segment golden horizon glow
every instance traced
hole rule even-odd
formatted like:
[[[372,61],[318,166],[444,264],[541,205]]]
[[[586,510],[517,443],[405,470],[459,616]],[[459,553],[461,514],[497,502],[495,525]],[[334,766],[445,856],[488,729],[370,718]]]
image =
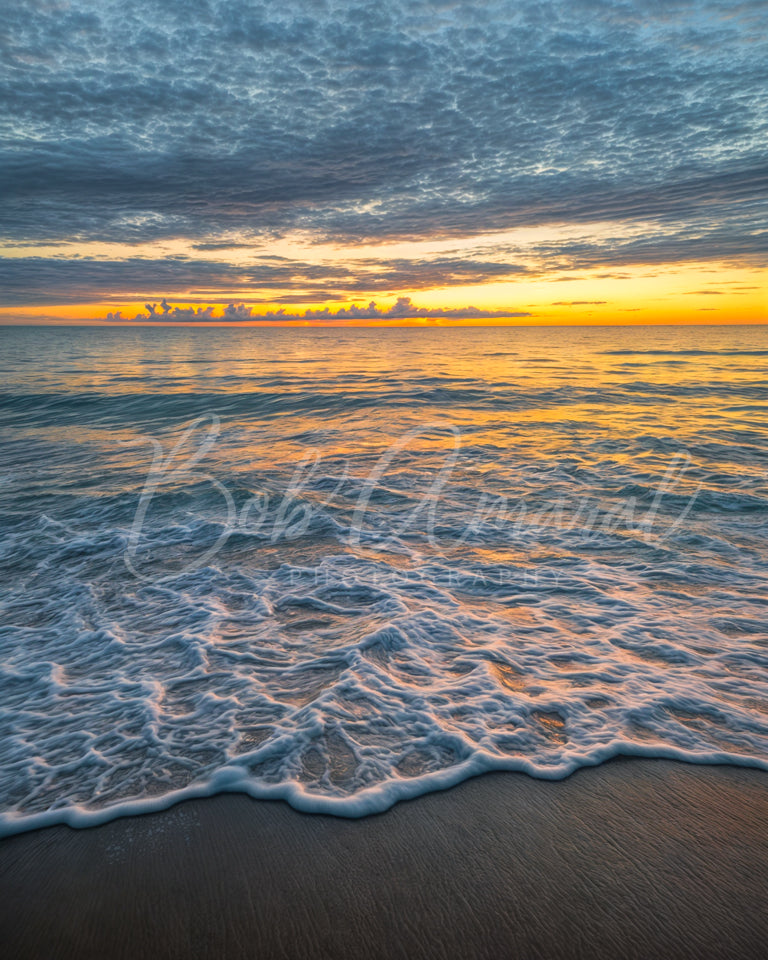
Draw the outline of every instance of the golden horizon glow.
[[[254,290],[226,291],[223,295],[206,297],[181,293],[87,299],[74,303],[0,308],[0,324],[23,323],[109,325],[140,325],[399,326],[661,325],[668,324],[758,324],[768,322],[768,293],[762,272],[754,268],[709,264],[627,267],[609,276],[603,271],[559,273],[552,277],[523,277],[510,281],[403,290],[384,296],[374,291],[338,301],[298,299],[294,303],[257,297]],[[391,308],[399,297],[408,297],[416,308],[449,311],[467,307],[490,312],[525,313],[529,316],[449,317],[303,318],[304,310],[365,308],[373,300],[382,312]],[[199,320],[135,320],[147,314],[145,303],[158,303],[165,297],[172,306],[187,309],[213,308],[213,317]],[[253,311],[253,319],[229,321],[219,320],[227,304],[243,304]],[[260,320],[259,316],[283,310],[286,314],[285,320]],[[106,319],[109,314],[121,313],[121,320]]]
[[[398,326],[749,324],[768,323],[768,290],[763,271],[752,265],[729,262],[676,262],[660,264],[606,264],[582,270],[564,261],[557,269],[546,269],[540,252],[571,243],[608,243],[616,237],[616,223],[562,224],[520,229],[462,238],[425,237],[418,240],[343,245],[316,241],[297,233],[268,243],[240,235],[220,241],[234,245],[210,252],[189,240],[144,243],[127,248],[119,243],[66,243],[50,247],[6,246],[1,253],[8,258],[51,257],[60,261],[129,262],[139,268],[170,258],[193,271],[196,261],[227,271],[248,271],[273,262],[290,271],[283,287],[260,287],[256,279],[228,285],[202,282],[171,291],[156,285],[133,291],[113,280],[115,293],[85,290],[78,302],[0,308],[0,323],[203,325],[229,324],[220,318],[227,304],[242,304],[253,311],[253,319],[231,321],[231,325]],[[334,283],[333,276],[348,271],[362,287],[367,276],[378,282],[375,266],[395,264],[425,268],[423,283],[390,290],[360,289],[340,299],[311,298],[315,287]],[[381,310],[388,310],[401,296],[410,299],[415,307],[452,312],[466,308],[495,313],[502,311],[529,316],[453,317],[305,318],[304,311],[364,308],[373,300]],[[444,272],[465,260],[514,267],[519,264],[521,273],[469,283],[444,283]],[[164,300],[183,309],[213,308],[212,319],[145,321],[146,305]],[[301,285],[306,266],[327,271],[329,279]],[[621,229],[622,241],[641,236],[648,225],[640,221]],[[260,321],[259,316],[282,311],[291,316]],[[120,312],[121,320],[106,318]]]
[[[768,323],[768,292],[764,272],[747,260],[624,264],[610,261],[615,245],[641,238],[652,225],[638,220],[630,225],[605,222],[586,224],[561,223],[462,237],[425,236],[417,240],[348,244],[319,241],[299,232],[269,241],[241,234],[223,237],[212,244],[190,239],[149,242],[128,247],[119,243],[65,243],[54,246],[6,245],[1,254],[11,260],[33,256],[80,263],[129,263],[134,272],[133,282],[117,277],[105,285],[113,289],[76,289],[68,302],[0,308],[0,323],[26,323],[222,325],[221,315],[228,304],[243,305],[254,313],[253,319],[232,320],[232,325],[386,326],[752,324]],[[383,312],[405,296],[417,308],[454,313],[467,308],[492,313],[508,311],[511,316],[333,318],[303,318],[305,310],[364,309],[373,300]],[[201,264],[198,283],[165,284],[143,280],[157,264],[170,261],[194,275],[196,262]],[[213,308],[211,319],[144,319],[147,303],[159,304],[163,299],[179,309]],[[586,269],[567,259],[572,244],[605,247],[604,262]],[[259,271],[278,270],[267,286],[259,286]],[[282,311],[291,316],[260,321],[259,316]],[[337,285],[339,296],[322,298],[324,290]],[[464,263],[469,276],[475,270],[472,282],[460,283]],[[392,289],[382,289],[382,281],[392,275]],[[409,274],[421,282],[401,284]],[[106,319],[120,312],[121,320]],[[490,266],[486,279],[481,271]]]

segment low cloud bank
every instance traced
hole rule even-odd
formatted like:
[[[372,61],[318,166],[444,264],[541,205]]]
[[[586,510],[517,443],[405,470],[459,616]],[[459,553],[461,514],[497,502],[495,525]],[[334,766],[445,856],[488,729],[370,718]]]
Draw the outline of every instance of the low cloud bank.
[[[213,305],[202,307],[187,307],[170,305],[165,298],[159,303],[145,303],[146,312],[132,317],[123,317],[121,311],[108,313],[105,320],[113,322],[219,322],[223,323],[240,322],[307,322],[370,320],[424,319],[494,319],[528,317],[532,315],[528,312],[500,310],[496,311],[482,310],[472,306],[457,308],[430,308],[415,306],[409,297],[400,297],[392,307],[381,307],[373,300],[366,306],[314,309],[310,308],[298,313],[282,308],[264,313],[257,312],[241,303],[227,305],[220,314],[216,314],[217,307]]]

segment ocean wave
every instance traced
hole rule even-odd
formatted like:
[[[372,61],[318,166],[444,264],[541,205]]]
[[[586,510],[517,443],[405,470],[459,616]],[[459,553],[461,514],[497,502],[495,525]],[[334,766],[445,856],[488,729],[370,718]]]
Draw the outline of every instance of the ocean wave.
[[[768,646],[764,589],[768,576],[768,430],[761,416],[764,383],[737,370],[739,356],[768,357],[755,330],[718,349],[700,350],[691,334],[666,332],[665,355],[724,357],[725,372],[705,366],[679,380],[660,365],[624,381],[600,357],[650,353],[632,333],[576,332],[556,344],[549,333],[483,331],[460,339],[472,357],[437,355],[430,332],[397,340],[406,370],[390,368],[375,339],[349,369],[347,354],[363,348],[350,334],[315,380],[307,375],[314,341],[295,340],[278,376],[227,371],[254,333],[217,331],[222,369],[188,351],[204,370],[193,392],[176,392],[179,379],[151,369],[132,343],[53,349],[30,339],[38,364],[19,363],[0,400],[5,457],[0,481],[2,644],[0,671],[0,834],[57,823],[84,826],[227,790],[286,800],[300,810],[356,817],[383,811],[394,803],[489,770],[516,770],[552,780],[617,755],[671,757],[697,763],[732,763],[768,768]],[[135,370],[146,370],[147,391],[136,389]]]

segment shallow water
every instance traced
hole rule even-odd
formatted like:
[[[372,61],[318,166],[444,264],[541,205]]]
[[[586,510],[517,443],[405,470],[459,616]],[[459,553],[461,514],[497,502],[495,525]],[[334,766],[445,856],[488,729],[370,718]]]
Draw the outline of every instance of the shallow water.
[[[0,830],[7,833],[59,820],[79,825],[224,789],[286,798],[297,808],[358,816],[489,769],[516,769],[552,779],[619,753],[768,766],[768,327],[378,329],[0,328],[0,425],[4,454],[0,489],[2,590],[0,690]]]

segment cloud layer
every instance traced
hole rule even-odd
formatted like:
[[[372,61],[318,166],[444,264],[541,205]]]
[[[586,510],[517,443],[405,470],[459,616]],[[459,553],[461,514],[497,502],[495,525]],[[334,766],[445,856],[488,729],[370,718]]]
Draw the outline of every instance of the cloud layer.
[[[7,303],[45,302],[48,276],[63,286],[64,303],[91,283],[111,294],[124,291],[178,291],[193,282],[307,291],[329,298],[430,287],[443,275],[443,285],[471,283],[559,265],[729,258],[764,263],[766,249],[768,113],[764,66],[768,59],[768,8],[762,0],[471,0],[284,0],[280,4],[235,0],[126,0],[120,3],[77,0],[7,0],[0,46],[2,240],[11,243],[192,241],[201,261],[86,261],[64,268],[56,260],[5,265],[3,280]],[[346,244],[438,237],[462,240],[495,231],[563,223],[615,225],[613,242],[585,240],[580,251],[571,246],[503,251],[493,258],[457,257],[451,263],[382,260],[350,270],[319,263],[254,262],[249,272],[205,258],[293,233]],[[624,227],[641,220],[648,226],[642,242],[623,236]]]

